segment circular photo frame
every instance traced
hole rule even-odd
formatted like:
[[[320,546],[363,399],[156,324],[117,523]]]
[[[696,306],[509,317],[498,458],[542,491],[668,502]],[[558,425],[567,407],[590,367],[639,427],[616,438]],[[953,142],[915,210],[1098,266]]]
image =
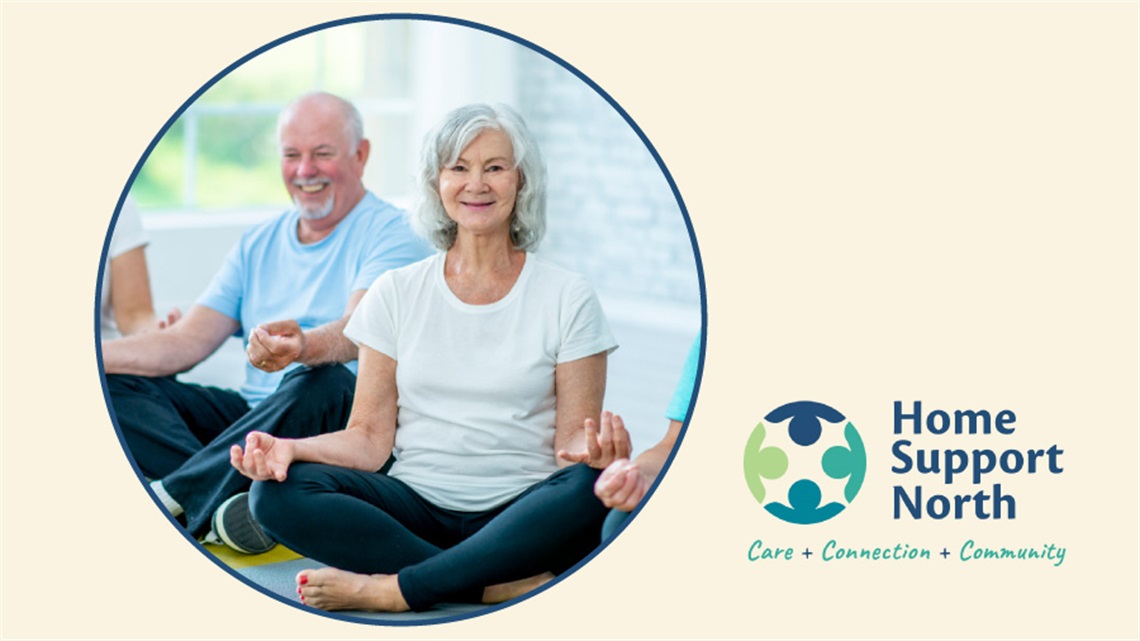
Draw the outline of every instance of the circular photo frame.
[[[381,13],[321,23],[270,42],[225,68],[190,96],[157,133],[128,180],[112,216],[96,284],[95,337],[105,400],[126,457],[162,512],[211,561],[250,587],[287,604],[340,620],[383,625],[418,625],[456,621],[493,612],[543,592],[598,555],[648,502],[680,445],[699,389],[707,324],[705,284],[695,233],[677,186],[647,136],[613,98],[572,65],[533,43],[486,25],[441,16]],[[312,547],[304,532],[259,525],[276,504],[265,487],[279,487],[272,450],[283,442],[246,437],[250,431],[293,437],[341,433],[352,415],[370,409],[356,382],[391,364],[395,387],[410,380],[396,373],[397,351],[413,362],[416,351],[385,350],[356,310],[392,310],[390,292],[408,292],[407,278],[385,293],[379,273],[401,274],[444,255],[410,234],[424,223],[403,211],[422,211],[424,183],[437,190],[457,171],[482,194],[514,198],[511,221],[521,217],[523,189],[540,190],[546,218],[516,283],[535,281],[526,324],[507,327],[471,355],[514,363],[515,344],[540,344],[519,335],[551,326],[557,343],[540,357],[550,360],[532,413],[504,411],[503,430],[537,439],[529,447],[512,437],[520,452],[504,456],[475,408],[455,402],[462,417],[420,424],[390,421],[396,466],[355,462],[351,477],[384,477],[385,489],[337,478],[337,499],[379,509],[408,498],[419,506],[387,514],[414,543],[340,533],[337,548]],[[389,613],[339,605],[336,590],[379,570],[337,571],[362,550],[409,547],[437,548],[390,571],[412,611]],[[601,380],[584,386],[585,406],[614,410],[569,431],[556,423],[554,378],[601,353]],[[545,558],[503,515],[577,532],[573,558]],[[471,104],[491,105],[493,123],[448,150],[442,130]],[[357,226],[315,263],[336,262],[335,279],[293,260],[360,218],[365,204],[376,224]],[[531,503],[569,506],[566,525],[516,507],[560,474],[576,487]],[[325,353],[320,368],[306,359],[325,334],[339,332],[352,311],[346,335],[370,354],[361,374],[354,352]],[[523,393],[494,375],[497,366],[477,361],[478,383],[503,387],[470,395],[482,399]],[[451,500],[445,483],[423,485],[423,470],[442,465],[468,480]],[[316,112],[335,99],[342,128],[330,134],[345,145],[328,144]],[[430,375],[455,386],[452,363],[471,356],[447,352],[426,367]],[[308,533],[336,531],[342,510],[313,510]],[[465,577],[476,564],[489,585],[440,586],[433,576]],[[421,149],[451,153],[425,178]],[[471,549],[476,532],[508,532],[494,545]],[[625,490],[616,480],[603,501],[600,479],[610,475],[641,486]],[[661,473],[642,473],[635,463],[652,450]],[[475,435],[452,453],[447,440],[465,428]],[[446,555],[449,565],[432,573],[399,569],[431,565]],[[331,189],[327,213],[306,205]],[[481,213],[494,199],[456,201]],[[409,411],[414,395],[400,389],[398,412]],[[486,147],[489,131],[507,132],[499,147]],[[526,457],[538,451],[546,461],[532,470]],[[432,458],[426,450],[443,450],[453,458]],[[532,163],[541,153],[546,179]],[[293,448],[285,461],[307,459]],[[249,474],[262,476],[251,495]],[[277,433],[282,423],[302,428]]]

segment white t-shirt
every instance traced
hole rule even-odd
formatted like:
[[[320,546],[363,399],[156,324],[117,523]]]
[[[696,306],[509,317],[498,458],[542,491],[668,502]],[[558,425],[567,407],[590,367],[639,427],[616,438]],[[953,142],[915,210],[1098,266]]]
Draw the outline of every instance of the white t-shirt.
[[[528,255],[514,287],[503,299],[489,305],[469,305],[456,298],[444,280],[445,252],[420,262],[384,273],[367,292],[343,332],[349,339],[385,354],[397,361],[398,418],[394,452],[397,460],[389,472],[437,506],[460,511],[483,511],[505,503],[558,470],[553,446],[555,430],[555,365],[614,350],[617,346],[595,294],[585,279]]]
[[[142,226],[138,208],[131,199],[127,197],[121,209],[113,231],[107,257],[103,266],[103,278],[100,296],[100,316],[101,340],[119,338],[121,334],[115,322],[110,298],[111,286],[110,264],[111,260],[133,249],[146,245],[148,241]]]

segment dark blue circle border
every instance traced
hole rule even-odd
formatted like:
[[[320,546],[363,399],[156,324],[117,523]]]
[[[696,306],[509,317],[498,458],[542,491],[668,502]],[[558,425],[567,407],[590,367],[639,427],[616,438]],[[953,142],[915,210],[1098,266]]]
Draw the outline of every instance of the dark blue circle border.
[[[106,262],[111,240],[122,206],[141,169],[157,145],[187,109],[208,90],[231,72],[256,57],[282,44],[312,33],[344,25],[366,22],[394,20],[411,20],[451,24],[471,28],[504,38],[540,54],[561,66],[600,95],[630,126],[648,150],[667,181],[681,211],[693,251],[699,284],[701,316],[700,354],[690,408],[675,445],[654,483],[632,514],[618,529],[614,539],[629,525],[652,496],[671,466],[687,432],[693,408],[697,400],[704,370],[708,329],[707,297],[703,264],[690,216],[675,182],[656,149],[633,119],[607,92],[571,64],[544,48],[506,31],[471,21],[439,15],[410,13],[362,15],[325,22],[290,33],[258,48],[229,65],[194,92],[161,127],[136,164],[119,197],[103,244],[95,290],[94,320],[95,353],[105,402],[120,443],[134,471],[152,499],[175,528],[205,556],[230,575],[272,599],[307,612],[342,621],[385,626],[416,626],[455,622],[493,613],[541,594],[588,563],[614,540],[603,541],[593,552],[562,575],[525,595],[501,604],[488,605],[474,612],[428,619],[396,620],[371,619],[315,609],[286,599],[238,573],[208,551],[171,517],[151,490],[128,447],[118,422],[108,390],[101,349],[101,294],[103,286],[103,266]]]

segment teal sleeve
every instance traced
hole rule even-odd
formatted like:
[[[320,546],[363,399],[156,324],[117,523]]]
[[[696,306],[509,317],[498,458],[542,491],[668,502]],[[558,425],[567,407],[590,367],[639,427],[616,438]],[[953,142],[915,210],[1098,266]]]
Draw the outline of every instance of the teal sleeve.
[[[668,419],[683,422],[688,415],[695,385],[700,355],[701,334],[698,334],[692,344],[685,362],[680,379],[676,387],[666,413]]]

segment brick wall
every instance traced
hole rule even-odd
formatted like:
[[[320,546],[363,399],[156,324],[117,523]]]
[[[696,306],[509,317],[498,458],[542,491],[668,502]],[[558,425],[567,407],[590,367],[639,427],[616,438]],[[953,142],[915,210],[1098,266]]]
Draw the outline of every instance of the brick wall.
[[[542,148],[549,170],[548,233],[541,250],[551,261],[587,276],[603,298],[687,308],[688,314],[700,307],[694,255],[680,208],[660,168],[636,133],[607,101],[560,66],[540,56],[521,56],[518,62],[518,106]]]

